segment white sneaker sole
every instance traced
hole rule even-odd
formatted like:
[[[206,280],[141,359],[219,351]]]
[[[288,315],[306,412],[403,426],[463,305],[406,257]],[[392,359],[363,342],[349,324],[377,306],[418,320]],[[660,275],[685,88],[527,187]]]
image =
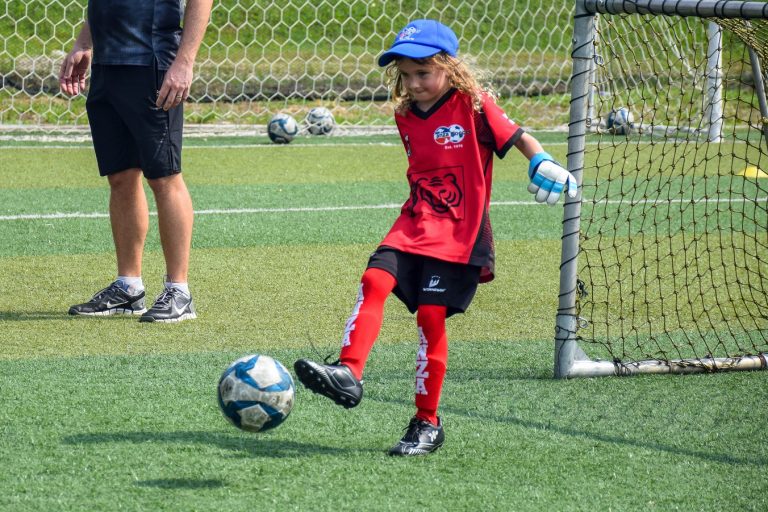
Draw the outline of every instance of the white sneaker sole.
[[[186,313],[178,317],[166,319],[151,319],[141,320],[139,321],[150,323],[177,323],[186,320],[192,319],[196,319],[198,316],[194,313]]]
[[[71,314],[74,316],[101,316],[124,315],[140,315],[144,314],[147,310],[146,308],[139,310],[128,309],[122,308],[117,308],[108,310],[96,312],[79,312]]]

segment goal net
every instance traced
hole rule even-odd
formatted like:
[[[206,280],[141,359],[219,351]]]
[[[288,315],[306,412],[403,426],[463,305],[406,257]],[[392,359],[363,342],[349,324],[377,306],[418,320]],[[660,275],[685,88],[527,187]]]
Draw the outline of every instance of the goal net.
[[[568,166],[581,180],[581,196],[566,203],[554,374],[558,377],[666,373],[765,368],[768,361],[768,116],[763,82],[768,59],[768,4],[761,2],[686,0],[579,0],[575,20],[571,111]]]

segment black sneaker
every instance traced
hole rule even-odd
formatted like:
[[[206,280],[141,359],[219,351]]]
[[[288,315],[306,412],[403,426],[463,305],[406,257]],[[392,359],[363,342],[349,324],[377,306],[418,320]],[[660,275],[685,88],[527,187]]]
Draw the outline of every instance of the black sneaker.
[[[139,322],[163,322],[167,323],[178,322],[189,319],[196,319],[196,314],[192,298],[176,287],[166,288],[157,298],[153,306],[139,318]]]
[[[410,422],[402,439],[393,447],[388,451],[389,455],[400,456],[408,456],[425,455],[435,451],[442,446],[444,439],[444,432],[441,420],[438,416],[438,425],[431,424],[427,421],[413,417]]]
[[[101,316],[120,314],[134,315],[146,312],[144,297],[146,292],[142,291],[135,295],[131,295],[122,289],[117,282],[113,282],[112,284],[96,293],[88,302],[72,306],[68,311],[70,315]]]
[[[362,382],[358,380],[347,366],[338,364],[326,365],[320,364],[304,359],[299,359],[294,364],[294,369],[300,382],[311,391],[328,397],[337,404],[347,408],[355,407],[361,401],[363,393]]]

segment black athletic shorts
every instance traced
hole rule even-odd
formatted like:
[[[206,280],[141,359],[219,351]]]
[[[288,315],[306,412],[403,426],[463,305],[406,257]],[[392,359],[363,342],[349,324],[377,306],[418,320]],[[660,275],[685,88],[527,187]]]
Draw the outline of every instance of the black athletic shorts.
[[[166,111],[154,104],[166,72],[153,66],[117,65],[93,65],[86,106],[100,175],[104,176],[131,168],[141,168],[147,179],[159,178],[181,172],[181,157],[183,122],[183,104]]]
[[[415,313],[419,305],[441,305],[447,307],[447,316],[466,311],[476,292],[480,277],[480,267],[471,265],[448,262],[424,256],[411,254],[385,247],[379,247],[371,256],[368,263],[368,268],[378,268],[386,271],[395,277],[397,283],[393,292],[406,306],[411,313]]]

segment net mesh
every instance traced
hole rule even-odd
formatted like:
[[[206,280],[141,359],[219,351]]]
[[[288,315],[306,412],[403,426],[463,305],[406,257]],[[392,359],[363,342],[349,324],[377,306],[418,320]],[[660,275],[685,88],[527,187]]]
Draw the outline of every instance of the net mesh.
[[[272,114],[282,110],[302,117],[311,107],[321,105],[331,108],[340,126],[391,125],[391,106],[387,104],[387,90],[382,71],[376,64],[376,57],[391,44],[397,31],[413,18],[435,18],[454,28],[461,43],[461,55],[477,68],[486,72],[502,99],[502,105],[520,121],[534,128],[566,126],[568,117],[567,85],[572,65],[567,58],[571,37],[570,18],[574,9],[571,1],[514,0],[440,3],[417,0],[391,2],[307,0],[253,2],[249,0],[222,0],[214,2],[211,20],[196,63],[196,73],[186,113],[187,124],[264,124]],[[21,124],[33,127],[43,125],[87,125],[83,98],[69,99],[59,93],[57,77],[61,60],[71,47],[85,17],[86,0],[8,0],[0,8],[0,125]]]
[[[578,337],[589,353],[623,362],[734,357],[768,352],[768,155],[758,91],[749,50],[755,44],[757,61],[766,71],[767,20],[723,20],[643,15],[605,15],[597,17],[596,63],[592,91],[592,130],[585,154],[579,264],[580,295],[577,306],[583,321]],[[622,123],[617,111],[625,106],[633,123]]]

